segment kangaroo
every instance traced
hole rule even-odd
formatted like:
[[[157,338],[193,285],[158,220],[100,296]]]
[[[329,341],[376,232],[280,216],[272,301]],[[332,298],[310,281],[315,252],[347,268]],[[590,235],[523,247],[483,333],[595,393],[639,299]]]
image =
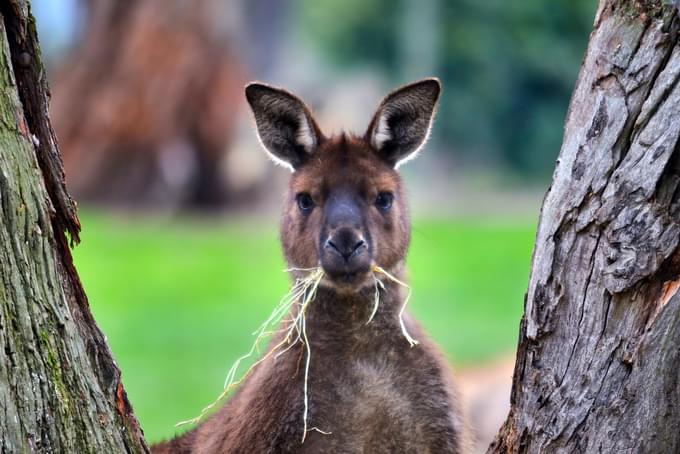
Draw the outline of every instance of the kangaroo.
[[[406,294],[402,286],[385,279],[376,313],[372,314],[376,287],[373,272],[377,266],[403,281],[405,260],[410,238],[410,224],[406,196],[397,167],[416,156],[428,138],[441,88],[437,78],[415,82],[397,89],[383,99],[363,136],[342,135],[324,137],[306,104],[288,91],[253,82],[244,91],[254,116],[260,141],[273,160],[293,171],[284,202],[280,233],[285,257],[294,278],[317,266],[324,271],[314,299],[306,311],[306,329],[311,350],[308,409],[304,405],[302,368],[305,346],[298,344],[279,357],[260,362],[222,408],[187,434],[152,447],[153,453],[367,453],[458,453],[466,451],[466,430],[448,368],[440,352],[408,313],[400,313]],[[311,428],[303,434],[303,413],[307,410]],[[401,319],[406,330],[419,344],[411,345],[401,328]]]

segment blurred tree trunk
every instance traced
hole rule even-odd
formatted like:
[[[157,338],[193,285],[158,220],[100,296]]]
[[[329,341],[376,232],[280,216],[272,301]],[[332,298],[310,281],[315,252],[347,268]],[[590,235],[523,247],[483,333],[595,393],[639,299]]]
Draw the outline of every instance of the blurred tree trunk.
[[[242,98],[242,71],[234,55],[229,49],[231,25],[239,14],[237,3],[212,0],[85,0],[85,28],[79,44],[61,66],[55,77],[52,111],[63,154],[69,186],[79,199],[128,205],[169,206],[219,205],[227,202],[228,190],[224,176],[225,156]]]
[[[71,257],[66,232],[77,242],[80,227],[74,204],[65,189],[62,165],[47,111],[47,88],[33,21],[26,0],[7,0],[0,7],[0,40],[3,63],[0,67],[0,208],[2,214],[0,228],[0,453],[88,453],[149,452],[122,386],[120,375],[102,334],[95,324]]]
[[[590,42],[570,106],[563,144],[551,186],[544,201],[536,241],[524,316],[522,320],[509,416],[488,452],[575,452],[642,453],[680,452],[680,292],[680,82],[680,44],[678,40],[679,17],[676,8],[660,1],[600,0]]]

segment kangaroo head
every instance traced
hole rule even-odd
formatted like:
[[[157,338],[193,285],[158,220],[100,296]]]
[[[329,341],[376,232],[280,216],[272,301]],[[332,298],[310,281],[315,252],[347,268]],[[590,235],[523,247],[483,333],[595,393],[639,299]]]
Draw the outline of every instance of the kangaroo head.
[[[344,133],[334,137],[324,136],[306,105],[298,98],[287,91],[258,83],[246,86],[246,96],[254,115],[260,141],[274,161],[292,170],[284,205],[281,226],[281,237],[286,261],[292,268],[309,268],[322,267],[325,277],[322,284],[341,290],[355,290],[370,284],[371,266],[376,265],[388,270],[393,269],[403,262],[410,241],[410,223],[405,192],[397,170],[400,165],[415,157],[427,140],[440,91],[440,82],[435,79],[426,79],[402,87],[386,96],[380,104],[363,136],[349,136]]]

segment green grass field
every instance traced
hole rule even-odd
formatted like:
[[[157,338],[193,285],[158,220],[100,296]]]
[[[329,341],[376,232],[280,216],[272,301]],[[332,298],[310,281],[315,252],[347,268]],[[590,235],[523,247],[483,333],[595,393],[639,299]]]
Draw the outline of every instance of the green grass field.
[[[248,350],[252,341],[250,334],[268,315],[287,289],[287,282],[278,242],[275,222],[228,222],[221,220],[165,220],[150,218],[122,218],[86,213],[82,218],[83,227],[82,244],[76,248],[74,256],[97,322],[106,335],[123,374],[124,385],[148,439],[153,442],[174,435],[176,421],[193,417],[220,392],[227,371],[236,358]],[[514,350],[528,276],[534,226],[532,222],[465,221],[416,221],[413,230],[413,242],[408,261],[413,294],[411,309],[456,365],[467,365]]]

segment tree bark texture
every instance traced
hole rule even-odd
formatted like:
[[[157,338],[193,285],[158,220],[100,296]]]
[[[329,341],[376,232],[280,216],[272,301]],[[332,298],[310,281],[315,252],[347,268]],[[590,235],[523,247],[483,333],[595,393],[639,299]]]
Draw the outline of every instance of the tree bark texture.
[[[675,6],[653,1],[600,0],[593,31],[567,117],[564,140],[550,190],[545,197],[538,229],[514,375],[510,414],[488,452],[680,453],[680,293],[680,246],[680,44],[678,40],[679,17]]]
[[[6,0],[0,7],[0,215],[0,453],[91,453],[148,452],[140,429],[125,395],[117,368],[102,334],[95,324],[71,257],[66,231],[76,243],[80,228],[74,204],[65,189],[62,165],[53,131],[48,116],[48,91],[36,35],[35,25],[26,0]]]

